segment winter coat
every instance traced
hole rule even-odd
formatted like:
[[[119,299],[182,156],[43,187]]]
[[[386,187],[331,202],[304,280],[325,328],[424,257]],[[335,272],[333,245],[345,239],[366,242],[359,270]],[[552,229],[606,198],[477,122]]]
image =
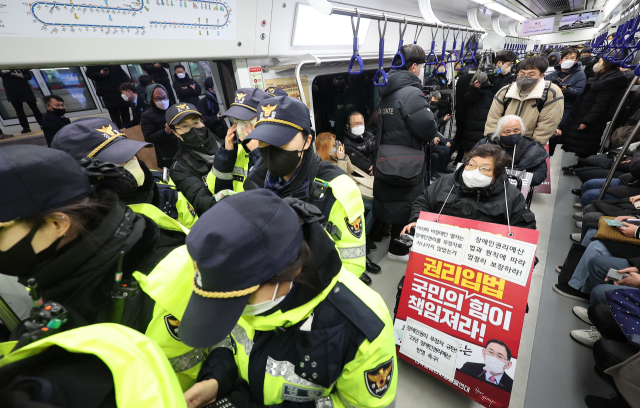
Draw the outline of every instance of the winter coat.
[[[151,63],[147,64],[141,64],[141,68],[149,75],[152,76],[154,82],[162,85],[169,89],[171,85],[168,74],[166,70],[170,68],[169,63],[160,63],[161,67],[157,68],[153,65],[156,63]]]
[[[380,145],[401,145],[421,151],[424,144],[429,144],[438,133],[432,112],[428,108],[429,104],[424,96],[420,79],[414,73],[403,71],[391,71],[388,76],[388,84],[378,89],[380,100],[378,106],[378,111],[382,117],[382,123],[378,122],[378,126],[382,126],[382,133]],[[375,218],[385,222],[397,225],[406,223],[410,215],[412,203],[421,193],[424,188],[423,181],[414,187],[398,186],[384,182],[376,178],[374,182],[374,199],[373,210]]]
[[[129,106],[129,103],[123,100],[119,88],[122,83],[132,82],[130,77],[125,72],[120,65],[100,65],[98,66],[91,66],[87,68],[86,73],[88,77],[94,81],[97,95],[101,97],[106,108],[125,108]],[[100,71],[105,68],[109,68],[109,73],[104,76],[100,75]]]
[[[185,72],[185,78],[179,78],[175,73],[173,79],[173,87],[180,102],[193,104],[195,107],[199,101],[199,96],[202,90],[201,86],[187,74]],[[192,85],[195,85],[195,88],[192,88]]]
[[[628,84],[627,80],[623,73],[616,68],[604,74],[589,80],[584,92],[567,119],[561,130],[566,139],[562,147],[564,151],[577,153],[579,157],[585,157],[597,153],[600,145],[602,135],[607,122],[611,120]],[[581,124],[587,125],[586,129],[578,130]]]
[[[425,80],[425,86],[435,86],[437,90],[445,90],[449,89],[449,84],[447,79],[445,75],[437,75],[433,74]],[[437,103],[438,116],[439,120],[448,114],[451,114],[450,94],[442,94],[442,96]]]
[[[52,141],[54,137],[59,130],[66,125],[71,123],[69,119],[63,116],[59,116],[48,110],[46,110],[42,118],[40,126],[43,131],[44,136],[48,146],[51,146]]]
[[[465,132],[465,120],[468,108],[464,98],[466,92],[474,75],[468,73],[468,68],[465,68],[461,73],[466,71],[467,72],[459,76],[456,83],[455,89],[456,110],[455,114],[456,118],[456,132],[454,139],[458,145],[462,138]]]
[[[463,165],[455,173],[442,176],[424,190],[423,194],[418,197],[413,204],[412,210],[409,222],[415,222],[419,217],[421,211],[439,213],[442,209],[442,214],[468,219],[506,225],[509,221],[512,226],[535,229],[536,225],[535,215],[525,206],[525,198],[518,189],[507,181],[506,174],[502,174],[487,187],[479,188],[471,188],[466,186],[462,179]],[[506,198],[509,206],[508,210],[509,220],[507,220],[507,210],[505,206],[505,185],[506,187]]]
[[[499,139],[493,141],[489,136],[479,141],[476,146],[484,144],[492,144],[500,146],[514,162],[514,170],[522,171],[525,170],[533,175],[531,185],[536,186],[540,184],[546,179],[547,171],[546,159],[549,155],[543,147],[532,139],[522,136],[516,145],[515,154],[513,148],[506,148],[500,144]],[[510,163],[506,168],[511,168]]]
[[[470,151],[478,142],[484,138],[485,134],[484,132],[486,120],[493,101],[493,84],[486,82],[477,89],[472,83],[464,94],[464,99],[466,106],[466,112],[464,129],[465,129],[461,142],[462,149],[466,152]]]
[[[165,130],[166,119],[165,118],[165,111],[161,110],[154,105],[141,114],[141,129],[146,142],[153,143],[156,148],[156,154],[159,154],[158,158],[158,165],[162,167],[169,167],[172,160],[178,151],[177,138],[173,133],[167,134]]]
[[[10,102],[22,103],[23,102],[36,102],[36,99],[29,82],[32,78],[32,74],[30,70],[26,69],[20,69],[16,70],[9,70],[12,72],[6,73],[2,73],[0,69],[0,74],[7,99]],[[23,74],[22,79],[18,76],[10,74],[17,71]]]
[[[368,174],[372,165],[375,160],[374,154],[375,146],[375,135],[366,131],[361,136],[357,136],[348,131],[345,131],[343,141],[345,148],[345,152],[353,164],[360,169]]]
[[[136,100],[132,102],[129,102],[133,114],[133,118],[126,126],[130,128],[141,124],[141,118],[144,111],[150,108],[145,99],[145,95],[143,92],[142,94],[138,94]]]
[[[219,103],[216,95],[210,93],[209,91],[205,90],[205,97],[198,100],[197,109],[203,116],[203,120],[205,124],[216,136],[219,143],[224,144],[224,141],[228,128],[225,121],[218,118],[218,113],[220,112]]]
[[[515,76],[512,68],[511,72],[505,75],[497,74],[491,77],[490,81],[493,85],[493,94],[495,95],[499,90],[508,85],[511,85],[515,80]]]
[[[514,114],[521,117],[527,130],[523,135],[533,139],[544,146],[555,132],[562,118],[564,109],[564,97],[559,87],[554,84],[550,85],[543,109],[539,112],[536,101],[542,97],[545,85],[545,80],[540,80],[524,99],[520,96],[520,92],[515,82],[508,87],[501,88],[494,98],[485,126],[484,134],[487,135],[494,132],[498,121],[502,116]],[[511,98],[510,102],[505,110],[504,100]]]
[[[619,177],[619,179],[622,182],[619,186],[607,188],[607,193],[619,198],[625,198],[640,195],[640,151],[636,151],[633,156],[630,163],[630,172]]]
[[[592,78],[596,75],[593,71],[593,67],[599,60],[600,59],[594,56],[590,56],[589,58],[583,61],[581,57],[581,60],[580,60],[584,67],[584,72],[586,77],[588,78]]]
[[[564,103],[564,112],[560,127],[564,124],[574,105],[584,91],[587,82],[587,78],[582,70],[582,64],[578,61],[568,72],[562,72],[560,64],[557,65],[554,72],[546,76],[545,79],[552,81],[557,79],[561,81],[558,86],[562,88],[562,86],[569,85],[566,90],[562,92],[565,98]]]

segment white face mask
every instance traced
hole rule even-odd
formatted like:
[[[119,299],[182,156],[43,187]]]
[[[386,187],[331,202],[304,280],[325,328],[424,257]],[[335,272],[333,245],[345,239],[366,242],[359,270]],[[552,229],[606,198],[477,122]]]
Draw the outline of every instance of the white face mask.
[[[603,68],[603,64],[599,63],[596,63],[592,68],[594,73],[596,73],[600,72]]]
[[[486,187],[490,185],[492,180],[492,177],[487,176],[481,173],[477,167],[475,170],[470,171],[464,170],[462,173],[462,177],[464,182],[467,187],[474,188]]]
[[[155,103],[158,108],[162,110],[166,110],[169,106],[169,101],[167,100],[163,100],[159,101],[155,101],[157,102]]]
[[[568,69],[572,68],[575,64],[575,61],[571,60],[566,60],[561,62],[561,68],[564,69]]]
[[[510,65],[505,67],[503,64],[500,69],[500,74],[503,75],[507,75],[511,71],[511,67]]]
[[[263,313],[273,308],[281,302],[283,301],[286,295],[280,297],[276,299],[277,292],[279,287],[279,283],[277,283],[271,300],[267,300],[267,301],[256,304],[247,304],[242,314],[250,316],[255,316]],[[292,287],[293,282],[291,282]]]
[[[255,124],[257,121],[257,117],[254,118],[248,121],[239,120],[235,119],[235,123],[237,123],[237,132],[236,130],[237,135],[241,142],[247,136],[245,133],[242,129],[246,127],[250,129],[250,124]]]
[[[134,158],[127,162],[123,167],[133,175],[137,182],[138,187],[143,186],[145,179],[145,175],[138,161]]]
[[[363,134],[365,130],[365,126],[363,125],[359,126],[355,126],[351,128],[351,133],[357,136],[359,136]]]
[[[129,99],[127,95],[128,94],[122,93],[121,96],[124,101],[127,102],[129,101]]]
[[[186,74],[184,73],[178,73],[177,76],[182,79],[183,77],[184,79]]]
[[[504,372],[504,368],[506,364],[501,361],[497,358],[496,357],[487,355],[486,357],[485,355],[485,365],[484,369],[488,372],[492,373],[499,374]]]

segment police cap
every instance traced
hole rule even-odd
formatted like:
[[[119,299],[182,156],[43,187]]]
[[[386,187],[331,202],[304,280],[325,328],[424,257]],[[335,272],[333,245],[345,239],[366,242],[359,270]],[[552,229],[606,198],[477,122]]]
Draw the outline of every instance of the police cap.
[[[234,101],[229,108],[222,117],[231,117],[239,120],[248,121],[257,116],[257,109],[260,102],[265,99],[271,98],[271,96],[261,89],[255,88],[239,88],[234,95]]]
[[[194,225],[186,239],[187,249],[196,266],[194,289],[180,324],[180,339],[187,345],[198,348],[209,347],[220,342],[230,333],[242,314],[252,293],[258,290],[259,285],[269,280],[278,274],[298,256],[303,240],[303,232],[297,213],[284,201],[268,190],[258,189],[227,197],[202,215]]]
[[[280,88],[276,86],[272,86],[265,89],[265,91],[270,95],[274,97],[284,96],[288,96],[287,92]]]
[[[169,107],[166,112],[165,115],[166,122],[169,126],[173,126],[177,124],[185,117],[189,115],[195,115],[202,118],[202,115],[193,104],[187,103],[182,103],[178,104],[175,104]]]
[[[92,194],[92,188],[84,168],[79,165],[75,159],[65,152],[41,146],[17,144],[0,148],[0,183],[4,191],[0,196],[0,222],[7,222],[26,218],[43,213],[74,202]]]
[[[258,108],[258,120],[253,131],[245,138],[246,141],[255,139],[276,146],[280,146],[284,145],[294,138],[298,132],[303,131],[311,133],[311,123],[309,110],[305,104],[296,98],[285,96],[274,97],[261,101]]]

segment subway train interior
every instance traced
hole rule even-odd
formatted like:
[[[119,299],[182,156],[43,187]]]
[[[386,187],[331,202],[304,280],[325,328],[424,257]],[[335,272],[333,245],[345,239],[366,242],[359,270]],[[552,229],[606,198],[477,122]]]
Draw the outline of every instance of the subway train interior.
[[[577,407],[640,407],[639,338],[633,331],[640,318],[640,222],[640,51],[640,0],[0,0],[0,406],[94,406],[92,397],[58,399],[74,378],[61,373],[56,381],[38,377],[50,360],[36,358],[54,345],[70,354],[96,355],[111,370],[96,390],[111,389],[111,406],[218,407]],[[126,245],[110,258],[95,255],[92,274],[75,275],[74,246],[92,252],[91,236],[104,224],[86,222],[72,240],[62,232],[45,246],[25,242],[44,225],[64,226],[65,165],[89,180],[92,198],[113,187],[128,214],[180,235],[180,245],[154,268],[131,275]],[[289,296],[300,296],[302,283],[253,278],[281,261],[250,263],[290,238],[276,211],[266,226],[248,219],[287,201],[305,223],[316,216],[343,262],[338,274],[302,320],[284,322],[272,330],[256,323],[289,315]],[[232,332],[192,323],[196,300],[218,298],[210,306],[229,310],[223,299],[245,299],[246,308]],[[128,292],[138,288],[157,305],[146,311],[150,327],[127,325],[139,332],[107,334],[127,318]],[[152,204],[128,202],[109,172],[136,177],[138,190],[154,174],[153,190],[156,218],[140,208]],[[275,202],[256,189],[264,187],[281,196],[315,155],[318,174],[302,179],[291,199]],[[214,344],[175,351],[154,336],[157,331],[182,347],[200,335],[193,327],[221,338]],[[129,368],[117,367],[125,337],[159,361],[134,364],[143,354],[128,354]],[[223,385],[220,363],[209,363],[227,347],[237,382]],[[85,305],[92,318],[73,319],[78,292],[96,290]],[[137,157],[99,154],[126,142],[139,144]],[[188,387],[172,373],[192,371],[204,361],[202,370]],[[329,302],[342,325],[315,331],[327,318]],[[219,394],[195,398],[198,385],[213,381]],[[225,279],[208,277],[207,265],[227,266]],[[46,269],[66,255],[63,273],[47,276]],[[187,136],[200,129],[211,137],[187,144]],[[333,343],[353,341],[360,339],[354,350],[344,351]],[[253,300],[266,285],[271,285],[263,304]],[[325,349],[320,365],[318,377],[313,354]],[[123,266],[135,289],[121,284]],[[79,395],[94,395],[89,379]],[[37,377],[39,393],[23,382]],[[80,330],[87,325],[106,328],[93,333]],[[53,210],[63,221],[45,222]],[[186,280],[176,282],[175,270],[185,272]],[[203,172],[186,165],[197,158]],[[387,346],[378,339],[389,329]],[[96,312],[105,294],[105,312]],[[242,216],[245,227],[230,222]],[[194,195],[194,182],[205,190]],[[226,159],[227,171],[215,167]]]

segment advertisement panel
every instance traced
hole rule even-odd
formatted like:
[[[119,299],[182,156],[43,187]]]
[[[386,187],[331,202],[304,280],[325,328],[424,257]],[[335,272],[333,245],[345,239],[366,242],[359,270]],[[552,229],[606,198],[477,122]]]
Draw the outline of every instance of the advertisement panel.
[[[524,21],[522,29],[522,35],[533,35],[545,33],[549,33],[553,31],[555,17],[550,17],[544,19]]]
[[[561,17],[560,28],[559,26],[558,31],[573,30],[577,29],[590,28],[594,27],[599,15],[599,11],[590,11],[592,12],[587,12],[565,15]]]
[[[399,356],[411,364],[447,383],[483,406],[503,408],[508,407],[513,386],[522,329],[539,233],[532,230],[470,220],[422,212],[417,223],[413,245],[403,285],[394,327]]]

